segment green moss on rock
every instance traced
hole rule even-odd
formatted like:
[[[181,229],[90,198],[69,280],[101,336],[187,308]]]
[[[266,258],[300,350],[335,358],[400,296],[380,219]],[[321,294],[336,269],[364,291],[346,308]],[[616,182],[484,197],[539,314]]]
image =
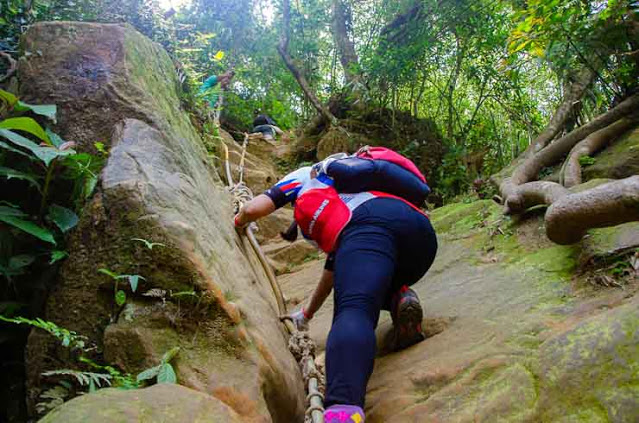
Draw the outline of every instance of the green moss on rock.
[[[595,163],[583,169],[583,176],[585,180],[589,180],[597,178],[623,179],[639,173],[639,129],[635,129],[595,157]]]

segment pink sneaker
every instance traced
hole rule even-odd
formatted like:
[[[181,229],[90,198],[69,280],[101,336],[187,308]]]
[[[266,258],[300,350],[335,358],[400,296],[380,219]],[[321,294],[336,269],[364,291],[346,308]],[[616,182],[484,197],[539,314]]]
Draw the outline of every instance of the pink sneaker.
[[[365,419],[364,412],[360,407],[351,405],[334,405],[325,410],[324,415],[325,423],[364,423]]]

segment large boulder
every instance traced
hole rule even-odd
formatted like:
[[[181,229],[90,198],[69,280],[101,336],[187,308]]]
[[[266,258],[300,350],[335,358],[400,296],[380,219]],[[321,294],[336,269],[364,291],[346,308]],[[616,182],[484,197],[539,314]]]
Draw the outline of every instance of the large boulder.
[[[61,106],[58,128],[65,139],[75,140],[88,151],[93,141],[102,141],[112,147],[95,196],[85,208],[79,224],[68,242],[69,257],[46,305],[44,318],[89,337],[107,359],[131,374],[159,363],[162,354],[177,345],[181,349],[174,361],[179,383],[218,399],[240,417],[257,421],[298,422],[303,416],[304,392],[298,367],[288,351],[285,331],[278,320],[276,303],[265,274],[244,238],[239,238],[232,226],[232,201],[208,159],[200,137],[180,107],[177,79],[170,58],[160,47],[127,26],[60,22],[36,24],[25,34],[24,45],[28,51],[39,51],[20,62],[20,74],[25,98],[39,102],[55,102]],[[26,352],[28,401],[31,411],[42,389],[41,372],[71,366],[76,362],[48,335],[35,331],[30,336]],[[118,287],[127,291],[127,303],[122,309],[114,303],[114,280],[98,271],[103,268],[119,274],[136,274],[145,277],[134,292],[122,279]],[[133,238],[160,243],[151,249]],[[138,421],[135,416],[124,412],[121,421]],[[179,421],[202,421],[188,414]]]
[[[95,393],[81,396],[59,407],[42,419],[40,423],[82,423],[86,422],[101,423],[125,422],[132,421],[142,423],[169,422],[186,422],[211,423],[222,422],[237,423],[247,421],[239,416],[231,409],[220,401],[210,396],[178,385],[168,384],[160,384],[149,388],[132,391],[110,388],[101,390]]]

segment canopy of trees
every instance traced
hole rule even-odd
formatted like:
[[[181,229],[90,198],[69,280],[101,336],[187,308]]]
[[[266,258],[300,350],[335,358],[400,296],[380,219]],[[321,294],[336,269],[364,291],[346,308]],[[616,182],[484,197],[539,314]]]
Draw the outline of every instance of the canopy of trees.
[[[65,19],[110,22],[128,22],[166,47],[194,93],[204,77],[233,68],[237,73],[230,92],[226,97],[223,123],[231,130],[241,131],[249,128],[255,109],[266,111],[284,128],[298,127],[319,115],[330,121],[334,118],[329,106],[330,98],[347,98],[352,109],[386,109],[429,120],[437,126],[447,153],[437,171],[438,188],[444,196],[453,196],[467,190],[475,178],[487,179],[523,153],[527,158],[551,142],[606,111],[637,92],[639,61],[639,4],[633,0],[528,0],[469,1],[465,0],[196,0],[180,2],[174,11],[169,1],[135,0],[114,1],[94,0],[1,0],[0,5],[0,48],[11,56],[17,54],[19,35],[29,23],[39,20]],[[0,61],[0,71],[9,71],[9,58]],[[536,179],[537,173],[515,182]]]

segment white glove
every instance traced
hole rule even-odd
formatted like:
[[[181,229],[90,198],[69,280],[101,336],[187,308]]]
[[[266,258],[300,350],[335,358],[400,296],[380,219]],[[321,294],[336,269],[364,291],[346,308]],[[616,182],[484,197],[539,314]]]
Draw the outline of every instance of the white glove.
[[[294,312],[289,316],[298,330],[301,331],[309,331],[309,322],[313,316],[308,316],[303,307],[299,310]]]

